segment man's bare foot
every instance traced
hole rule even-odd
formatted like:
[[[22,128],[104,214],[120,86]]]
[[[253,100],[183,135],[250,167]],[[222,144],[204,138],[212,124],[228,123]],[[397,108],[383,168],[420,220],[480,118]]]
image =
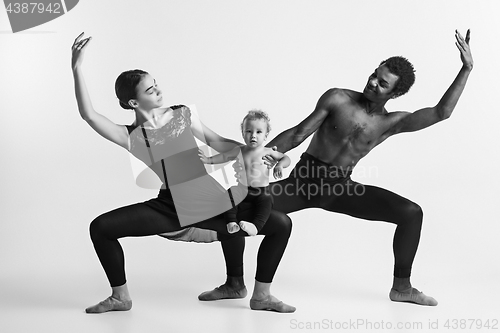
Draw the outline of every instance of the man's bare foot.
[[[230,286],[226,284],[221,285],[212,290],[204,292],[197,297],[201,301],[210,301],[226,299],[236,299],[245,298],[247,295],[247,290],[245,286],[239,287]]]
[[[258,231],[256,226],[252,223],[243,221],[240,221],[239,224],[240,228],[244,231],[250,236],[254,236],[257,235]]]
[[[399,291],[393,288],[392,288],[390,292],[389,297],[392,301],[401,302],[408,302],[417,304],[422,305],[432,306],[436,306],[438,303],[434,298],[430,297],[419,291],[415,288],[411,287],[405,290]]]
[[[252,298],[250,301],[250,308],[253,310],[262,310],[273,311],[283,313],[292,313],[296,311],[296,308],[290,305],[288,305],[279,300],[275,297],[271,295],[267,295],[264,299],[256,299]]]
[[[86,309],[86,313],[91,313],[93,314],[98,313],[102,313],[110,311],[127,311],[131,309],[132,305],[132,300],[121,300],[111,296],[97,304]]]
[[[240,226],[235,222],[230,222],[228,223],[227,224],[227,230],[229,234],[232,234],[238,232],[240,230]]]

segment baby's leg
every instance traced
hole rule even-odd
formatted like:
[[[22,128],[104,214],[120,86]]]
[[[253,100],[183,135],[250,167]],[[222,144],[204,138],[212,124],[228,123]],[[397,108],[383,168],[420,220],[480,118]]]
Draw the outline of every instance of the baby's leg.
[[[255,211],[255,215],[252,221],[252,223],[244,221],[239,222],[240,228],[245,231],[248,235],[253,236],[257,235],[259,231],[263,228],[266,222],[270,215],[272,208],[273,204],[273,200],[268,187],[259,187],[257,188],[249,187],[249,193],[245,200],[250,202],[254,205]]]
[[[226,217],[227,225],[227,230],[230,234],[238,232],[240,228],[237,222],[237,210],[238,212],[237,206],[234,201],[232,193],[232,188],[234,191],[234,187],[228,189],[228,194],[230,198],[232,204],[232,208],[225,213]]]

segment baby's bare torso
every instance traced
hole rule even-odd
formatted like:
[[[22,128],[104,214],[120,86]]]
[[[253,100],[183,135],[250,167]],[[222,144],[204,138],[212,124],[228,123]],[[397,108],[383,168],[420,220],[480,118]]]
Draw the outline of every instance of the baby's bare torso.
[[[262,157],[267,154],[272,150],[272,149],[261,146],[254,148],[246,146],[241,146],[241,156],[242,160],[238,161],[244,166],[244,177],[240,176],[239,180],[243,185],[255,187],[264,187],[269,185],[269,170],[263,161]]]

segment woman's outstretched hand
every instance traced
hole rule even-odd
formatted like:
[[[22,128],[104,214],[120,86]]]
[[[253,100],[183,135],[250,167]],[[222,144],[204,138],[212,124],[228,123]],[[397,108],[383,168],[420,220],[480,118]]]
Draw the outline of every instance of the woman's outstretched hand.
[[[83,31],[75,40],[72,46],[72,69],[74,70],[81,65],[86,47],[88,43],[91,39],[93,37],[89,37],[82,39],[82,38],[84,34]]]
[[[210,164],[210,160],[204,153],[201,149],[198,149],[198,156],[199,156],[201,161],[205,164]]]

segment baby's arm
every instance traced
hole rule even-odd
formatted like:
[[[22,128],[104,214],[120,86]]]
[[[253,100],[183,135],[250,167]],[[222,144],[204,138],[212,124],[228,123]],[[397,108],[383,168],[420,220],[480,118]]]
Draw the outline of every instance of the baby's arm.
[[[229,152],[217,154],[213,156],[209,157],[208,158],[200,148],[198,154],[200,158],[201,161],[206,164],[219,164],[227,162],[233,160],[235,160],[240,152],[240,147],[238,146],[229,151]]]
[[[282,169],[287,167],[291,164],[291,160],[290,159],[287,155],[277,151],[270,149],[269,150],[268,155],[271,155],[274,159],[278,161],[274,168],[273,173],[274,178],[278,179],[282,178]]]

